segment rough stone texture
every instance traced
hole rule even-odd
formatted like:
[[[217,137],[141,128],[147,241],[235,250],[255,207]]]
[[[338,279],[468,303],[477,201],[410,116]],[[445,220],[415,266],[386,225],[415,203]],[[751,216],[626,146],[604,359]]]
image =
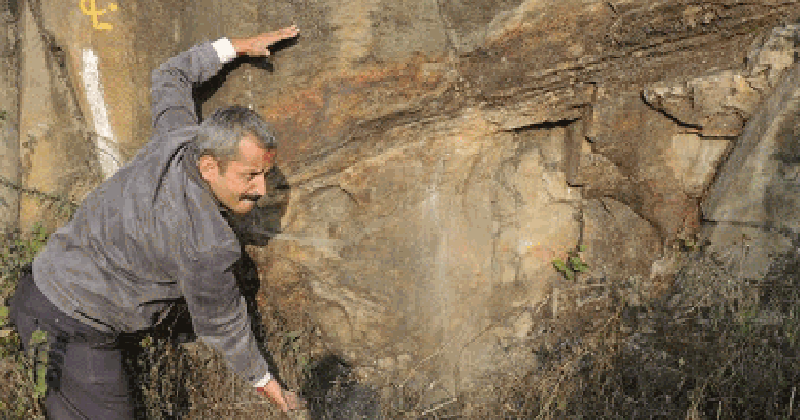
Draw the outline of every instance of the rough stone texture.
[[[668,149],[665,157],[667,164],[676,175],[681,189],[690,197],[698,198],[702,197],[706,189],[710,184],[716,172],[720,162],[731,145],[731,141],[724,139],[707,139],[693,133],[679,133],[672,136],[672,145]]]
[[[680,83],[670,81],[657,83],[645,89],[644,98],[651,106],[662,111],[686,125],[696,127],[702,136],[711,137],[735,137],[742,133],[744,122],[750,118],[771,88],[774,88],[787,68],[792,65],[798,52],[797,39],[800,26],[792,25],[782,28],[775,28],[769,37],[761,40],[752,47],[748,56],[748,65],[746,69],[733,71],[726,70]]]
[[[488,1],[291,0],[230,2],[202,0],[171,2],[129,1],[101,18],[114,29],[97,31],[72,2],[42,2],[42,25],[53,41],[48,49],[27,19],[22,131],[24,180],[29,186],[79,199],[99,177],[94,118],[82,84],[83,49],[96,51],[110,126],[122,160],[128,159],[149,137],[148,72],[164,59],[203,39],[243,36],[296,23],[303,33],[298,41],[274,52],[272,59],[239,59],[197,94],[205,114],[224,104],[250,105],[270,121],[281,139],[279,169],[289,187],[282,209],[254,223],[259,227],[280,223],[284,236],[253,252],[263,271],[264,287],[285,310],[310,311],[330,347],[377,381],[393,378],[420,387],[434,386],[441,398],[475,384],[499,365],[503,340],[524,337],[536,322],[531,316],[553,290],[568,286],[550,263],[582,243],[593,271],[582,280],[636,279],[669,282],[670,263],[661,259],[662,244],[698,230],[699,201],[731,139],[705,137],[730,134],[746,119],[773,83],[792,45],[757,41],[765,30],[797,16],[796,3],[767,0],[758,4],[727,1],[699,5],[674,2],[568,0]],[[699,95],[691,114],[669,101],[681,89]],[[28,224],[43,213],[30,203],[24,207]],[[62,175],[65,168],[79,172],[82,184]],[[719,109],[738,117],[742,120],[718,117]]]
[[[746,249],[742,254],[743,278],[761,279],[768,270],[774,256],[797,247],[800,222],[797,217],[798,195],[798,140],[798,114],[800,110],[800,67],[795,66],[782,79],[772,95],[747,124],[737,146],[720,172],[703,205],[704,218],[712,223],[703,233],[710,242],[712,251],[723,252],[732,247]]]
[[[19,192],[10,185],[19,184],[19,135],[18,129],[19,107],[19,91],[18,87],[20,46],[19,39],[19,11],[17,5],[9,2],[0,3],[0,105],[0,151],[0,235],[13,231],[18,227],[19,217]]]
[[[354,358],[369,348],[375,360],[408,353],[418,361],[433,353],[441,356],[424,367],[452,389],[454,370],[481,372],[488,368],[486,348],[465,351],[463,346],[477,337],[493,320],[518,307],[529,306],[543,299],[551,281],[559,277],[550,267],[550,261],[577,243],[581,226],[578,220],[580,193],[566,186],[563,170],[563,128],[515,133],[492,133],[487,121],[466,117],[461,121],[450,121],[415,130],[392,133],[400,138],[413,139],[372,159],[362,160],[328,181],[328,185],[300,193],[292,199],[303,212],[289,212],[284,219],[284,229],[305,237],[331,237],[345,241],[342,249],[299,247],[289,242],[273,242],[274,255],[292,255],[296,262],[311,268],[310,286],[319,300],[318,314],[329,326],[330,339]]]
[[[696,202],[690,195],[696,194],[697,186],[691,184],[693,174],[675,171],[685,168],[685,151],[681,150],[682,142],[674,139],[682,139],[680,128],[673,121],[646,105],[638,94],[614,95],[603,93],[593,104],[586,137],[589,141],[589,151],[580,155],[576,179],[583,187],[587,197],[609,196],[627,205],[658,229],[661,236],[667,240],[672,240],[682,233],[696,230],[699,219],[699,209]],[[711,161],[697,170],[703,174],[714,171],[715,162]]]
[[[661,254],[661,238],[656,229],[626,206],[610,197],[587,201],[583,216],[584,221],[583,242],[586,247],[585,260],[591,268],[590,278],[604,279],[610,277],[627,280],[635,277],[642,278],[650,277],[653,256]]]
[[[87,128],[80,106],[80,99],[75,86],[80,86],[79,82],[70,76],[68,59],[82,56],[78,51],[68,55],[58,44],[48,23],[58,20],[51,15],[50,19],[44,18],[50,12],[61,18],[56,12],[64,5],[57,3],[50,7],[44,7],[40,2],[25,2],[21,12],[23,26],[22,43],[23,47],[20,83],[22,87],[20,98],[20,163],[23,187],[37,194],[23,194],[20,204],[20,229],[27,231],[38,221],[51,230],[64,221],[57,210],[62,201],[78,201],[96,185],[100,178],[96,160],[93,131]]]

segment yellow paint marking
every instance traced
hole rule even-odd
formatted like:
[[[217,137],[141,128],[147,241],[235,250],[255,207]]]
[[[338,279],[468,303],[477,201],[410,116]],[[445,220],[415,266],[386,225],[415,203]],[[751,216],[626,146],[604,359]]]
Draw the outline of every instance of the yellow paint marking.
[[[99,22],[99,16],[106,14],[109,11],[113,12],[117,10],[117,5],[113,3],[108,4],[107,9],[98,10],[96,3],[96,0],[80,0],[80,6],[83,13],[84,14],[92,17],[93,27],[99,30],[108,30],[113,29],[112,25],[108,23]]]

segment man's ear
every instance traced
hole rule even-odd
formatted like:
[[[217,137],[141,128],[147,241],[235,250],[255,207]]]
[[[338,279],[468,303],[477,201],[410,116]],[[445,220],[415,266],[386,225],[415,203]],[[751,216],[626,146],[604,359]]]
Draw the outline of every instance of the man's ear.
[[[219,171],[219,162],[213,157],[209,155],[203,155],[198,159],[197,163],[198,169],[200,173],[202,178],[207,181],[210,179],[215,178]]]

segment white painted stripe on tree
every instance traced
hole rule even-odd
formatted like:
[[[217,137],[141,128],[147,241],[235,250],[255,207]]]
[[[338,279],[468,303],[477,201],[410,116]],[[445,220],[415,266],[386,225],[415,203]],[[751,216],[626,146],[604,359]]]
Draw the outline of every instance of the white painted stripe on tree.
[[[116,145],[116,141],[109,121],[100,79],[100,75],[98,67],[99,59],[93,50],[85,48],[82,55],[83,61],[83,78],[84,88],[91,111],[96,133],[95,139],[98,160],[101,166],[105,179],[110,177],[120,168],[120,157]]]

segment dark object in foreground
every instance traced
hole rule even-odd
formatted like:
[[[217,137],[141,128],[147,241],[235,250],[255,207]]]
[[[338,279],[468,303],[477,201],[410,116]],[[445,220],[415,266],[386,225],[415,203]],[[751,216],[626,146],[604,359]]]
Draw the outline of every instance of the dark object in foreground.
[[[319,420],[326,420],[377,419],[382,418],[378,396],[375,390],[357,382],[353,377],[351,367],[341,357],[334,355],[327,355],[320,360],[310,369],[302,388],[302,395],[306,398],[312,419]]]

